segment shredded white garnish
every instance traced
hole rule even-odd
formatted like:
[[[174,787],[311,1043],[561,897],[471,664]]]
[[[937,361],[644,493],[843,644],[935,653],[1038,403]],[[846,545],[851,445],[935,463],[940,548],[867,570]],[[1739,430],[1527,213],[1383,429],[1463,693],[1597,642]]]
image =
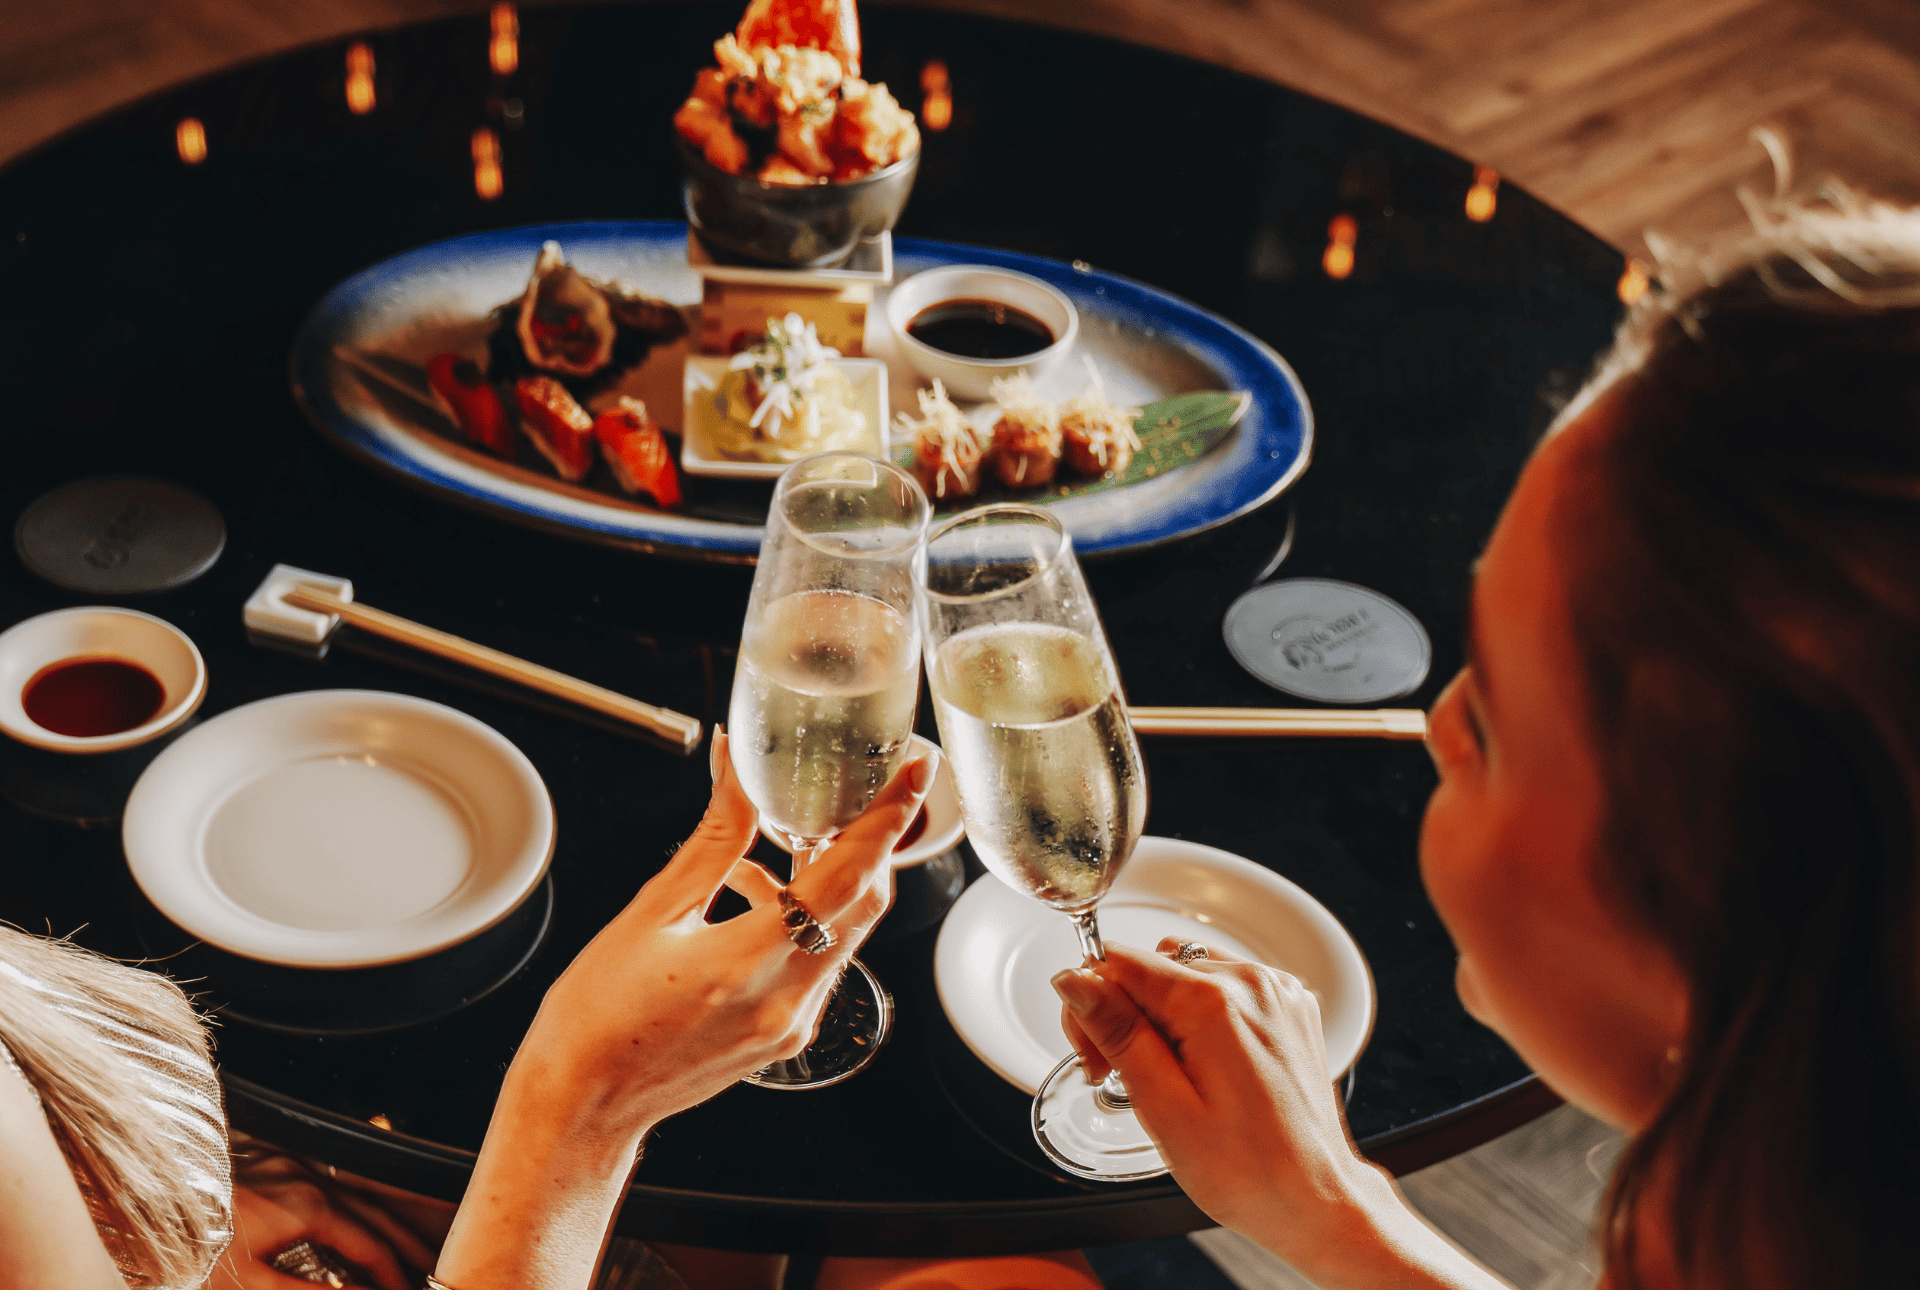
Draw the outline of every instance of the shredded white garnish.
[[[1089,371],[1089,380],[1080,393],[1065,405],[1061,419],[1062,429],[1084,440],[1103,466],[1108,465],[1110,448],[1122,442],[1136,452],[1142,447],[1135,431],[1135,422],[1140,414],[1140,408],[1124,408],[1107,399],[1100,370],[1090,356],[1083,355]]]
[[[992,383],[992,395],[1002,414],[1042,429],[1051,430],[1058,424],[1059,410],[1054,402],[1040,395],[1025,372],[1017,372],[1010,376],[995,378]]]
[[[764,428],[768,438],[779,438],[786,422],[801,417],[806,438],[819,436],[819,411],[809,398],[828,360],[840,358],[839,350],[821,344],[814,324],[804,320],[796,313],[789,313],[784,319],[769,317],[763,342],[732,357],[728,369],[748,372],[762,396],[748,423],[755,431]]]
[[[958,482],[964,482],[968,471],[983,457],[986,445],[982,434],[950,400],[941,381],[935,378],[931,388],[916,391],[921,414],[917,419],[903,412],[896,416],[898,432],[913,436],[917,446],[930,445],[936,447],[938,466],[935,477],[935,498],[945,498],[947,474],[951,471]]]

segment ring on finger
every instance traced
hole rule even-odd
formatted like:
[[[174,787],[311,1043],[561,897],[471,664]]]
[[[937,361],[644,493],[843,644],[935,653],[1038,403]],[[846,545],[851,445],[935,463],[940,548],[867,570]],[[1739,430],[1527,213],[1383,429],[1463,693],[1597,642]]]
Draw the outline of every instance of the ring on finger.
[[[804,954],[820,954],[832,949],[838,940],[830,927],[818,920],[792,892],[783,888],[779,893],[778,899],[782,914],[782,924],[787,936]]]
[[[1187,964],[1206,959],[1210,957],[1208,948],[1203,944],[1190,941],[1180,942],[1173,957],[1178,962]]]

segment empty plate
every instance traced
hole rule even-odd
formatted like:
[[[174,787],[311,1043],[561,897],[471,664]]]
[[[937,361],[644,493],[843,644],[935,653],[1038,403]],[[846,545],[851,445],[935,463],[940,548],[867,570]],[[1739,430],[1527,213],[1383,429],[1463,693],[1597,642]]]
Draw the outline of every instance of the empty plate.
[[[236,708],[190,731],[156,759],[135,785],[123,818],[123,841],[133,877],[158,909],[187,932],[234,954],[295,967],[346,968],[401,962],[447,948],[488,929],[517,907],[544,876],[554,845],[553,811],[543,781],[523,753],[490,726],[452,708],[401,694],[330,689],[287,695]]]
[[[1166,936],[1195,941],[1289,971],[1314,991],[1319,1003],[1330,1072],[1338,1078],[1357,1060],[1371,1032],[1375,1002],[1371,974],[1356,943],[1333,915],[1301,888],[1250,860],[1210,847],[1168,838],[1144,837],[1099,908],[1101,932],[1108,943],[1151,948]],[[935,978],[941,1003],[955,1030],[977,1057],[1008,1082],[1032,1094],[1051,1070],[1073,1051],[1060,1026],[1061,1005],[1049,978],[1082,960],[1069,917],[985,875],[954,903],[936,945]]]

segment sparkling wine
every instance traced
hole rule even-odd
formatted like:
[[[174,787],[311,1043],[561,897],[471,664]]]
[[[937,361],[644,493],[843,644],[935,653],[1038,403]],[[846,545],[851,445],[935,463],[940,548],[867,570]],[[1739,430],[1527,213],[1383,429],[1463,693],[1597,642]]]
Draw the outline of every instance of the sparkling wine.
[[[816,590],[791,594],[769,604],[746,624],[728,723],[737,752],[734,762],[747,792],[773,826],[797,840],[829,837],[854,820],[904,762],[918,699],[918,639],[910,618],[878,600],[847,592]]]
[[[1071,630],[1029,622],[981,626],[953,636],[939,649],[930,679],[944,749],[952,764],[973,846],[985,865],[1008,885],[1064,910],[1082,909],[1101,898],[1142,832],[1146,808],[1145,775],[1116,681],[1095,642]]]

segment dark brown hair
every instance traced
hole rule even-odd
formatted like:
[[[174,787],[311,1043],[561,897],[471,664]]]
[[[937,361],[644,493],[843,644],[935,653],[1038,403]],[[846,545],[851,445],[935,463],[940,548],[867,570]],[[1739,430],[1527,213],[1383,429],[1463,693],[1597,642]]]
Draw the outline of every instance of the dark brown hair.
[[[1920,887],[1920,213],[1851,204],[1850,210],[1783,210],[1744,245],[1693,265],[1688,278],[1631,316],[1596,381],[1612,388],[1605,427],[1589,439],[1586,510],[1605,520],[1562,532],[1608,804],[1599,880],[1615,902],[1671,951],[1690,985],[1690,1025],[1664,1108],[1623,1154],[1609,1198],[1605,1234],[1610,1284],[1632,1290],[1669,1254],[1692,1289],[1911,1286],[1920,1276]]]

